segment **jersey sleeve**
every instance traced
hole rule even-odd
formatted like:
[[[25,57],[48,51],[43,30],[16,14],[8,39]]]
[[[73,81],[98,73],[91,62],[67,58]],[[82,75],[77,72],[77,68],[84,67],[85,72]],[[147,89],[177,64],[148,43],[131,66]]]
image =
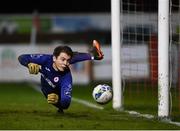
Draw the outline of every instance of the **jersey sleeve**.
[[[88,60],[92,60],[92,56],[88,53],[83,53],[75,52],[70,62],[70,64],[73,64],[79,62]]]
[[[19,61],[22,65],[26,66],[30,63],[35,63],[40,65],[44,64],[44,63],[46,60],[48,56],[49,55],[39,54],[22,54],[24,55],[20,55],[18,58]]]
[[[68,71],[63,77],[62,75],[61,81],[59,86],[59,90],[60,96],[59,94],[60,98],[60,104],[63,109],[67,109],[69,106],[71,102],[72,92],[72,76],[70,71]]]

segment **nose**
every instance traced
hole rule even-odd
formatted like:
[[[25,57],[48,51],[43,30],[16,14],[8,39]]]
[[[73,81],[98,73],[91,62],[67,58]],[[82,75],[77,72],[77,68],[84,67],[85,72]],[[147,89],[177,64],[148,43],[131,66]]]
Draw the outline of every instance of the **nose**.
[[[67,67],[69,64],[69,62],[68,61],[64,61],[64,63]]]

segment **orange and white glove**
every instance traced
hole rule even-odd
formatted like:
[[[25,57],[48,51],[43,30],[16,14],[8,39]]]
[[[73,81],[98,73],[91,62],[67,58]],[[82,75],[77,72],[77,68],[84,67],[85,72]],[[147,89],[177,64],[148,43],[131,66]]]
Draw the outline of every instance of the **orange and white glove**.
[[[92,54],[94,58],[94,60],[102,60],[104,56],[104,55],[101,49],[100,44],[97,40],[93,40],[93,48],[91,50]]]

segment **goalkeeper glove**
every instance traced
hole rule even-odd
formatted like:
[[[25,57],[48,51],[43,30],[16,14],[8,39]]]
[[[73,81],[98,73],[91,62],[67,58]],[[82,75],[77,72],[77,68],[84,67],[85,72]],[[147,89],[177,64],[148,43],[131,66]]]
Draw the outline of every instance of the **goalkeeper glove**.
[[[50,104],[57,104],[58,100],[59,100],[59,96],[58,95],[54,93],[49,93],[51,94],[48,94],[47,102]]]
[[[33,63],[29,63],[28,65],[29,73],[32,74],[38,74],[38,73],[40,69],[40,65]]]
[[[90,51],[92,54],[95,60],[102,60],[104,56],[103,52],[101,50],[100,43],[95,40],[93,40],[93,47]]]

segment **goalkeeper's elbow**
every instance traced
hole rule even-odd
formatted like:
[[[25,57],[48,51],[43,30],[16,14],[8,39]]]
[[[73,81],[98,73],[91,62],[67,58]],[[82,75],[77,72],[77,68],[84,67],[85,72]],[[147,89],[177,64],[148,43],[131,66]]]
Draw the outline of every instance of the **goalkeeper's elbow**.
[[[22,55],[18,56],[18,60],[21,64],[22,59]]]
[[[27,63],[25,61],[24,55],[20,55],[19,57],[18,55],[18,60],[21,65],[27,66]]]

